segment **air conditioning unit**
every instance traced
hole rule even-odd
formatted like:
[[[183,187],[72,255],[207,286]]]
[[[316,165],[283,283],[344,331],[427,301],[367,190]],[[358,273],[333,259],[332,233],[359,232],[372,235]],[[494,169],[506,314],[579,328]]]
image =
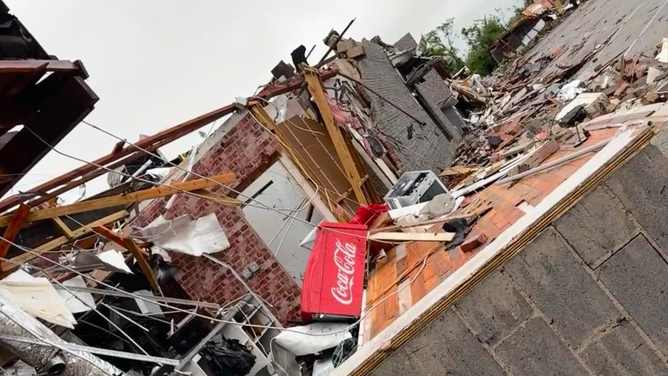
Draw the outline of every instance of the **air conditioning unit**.
[[[441,182],[437,175],[431,171],[428,170],[424,171],[413,171],[404,173],[383,199],[389,205],[391,209],[397,209],[417,204],[431,201],[436,196],[442,194],[449,194],[448,190]]]

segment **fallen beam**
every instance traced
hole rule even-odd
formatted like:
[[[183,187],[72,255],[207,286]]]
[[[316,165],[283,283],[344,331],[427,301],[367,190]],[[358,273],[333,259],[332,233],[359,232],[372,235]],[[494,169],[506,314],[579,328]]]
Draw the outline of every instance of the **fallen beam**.
[[[163,186],[121,195],[90,200],[64,206],[44,209],[32,212],[27,216],[26,221],[31,222],[65,215],[69,215],[84,212],[121,205],[129,204],[172,195],[184,191],[188,192],[202,189],[217,185],[217,183],[224,184],[236,181],[235,173],[228,173],[213,177],[209,179],[199,179],[178,183],[174,183],[171,187]],[[12,216],[8,216],[0,217],[0,227],[4,227],[10,223]]]
[[[151,287],[153,294],[157,296],[163,296],[162,292],[159,285],[154,273],[150,266],[144,257],[140,249],[133,239],[129,238],[125,238],[125,244],[127,249],[131,252],[133,256],[136,260],[142,271],[146,277]]]
[[[131,144],[121,149],[97,159],[87,164],[37,186],[27,192],[42,194],[42,197],[35,199],[30,202],[33,206],[48,200],[53,195],[51,191],[78,178],[97,170],[97,165],[105,166],[127,156],[124,163],[131,162],[146,154]],[[157,148],[155,144],[159,143],[163,146],[190,133],[210,123],[234,112],[238,109],[236,104],[230,104],[192,119],[140,140],[135,143],[136,146],[153,151]],[[258,98],[265,100],[296,90],[304,84],[304,76],[298,76],[289,81],[268,87],[249,99]],[[23,196],[12,196],[0,202],[0,212],[5,211],[26,200]],[[319,72],[321,79],[328,79],[338,74],[337,69]],[[93,174],[85,179],[78,179],[78,186],[100,175]]]
[[[340,130],[336,123],[323,88],[320,76],[313,70],[305,69],[304,73],[309,92],[311,93],[323,119],[328,133],[331,139],[344,170],[345,174],[349,181],[359,203],[363,205],[367,205],[367,199],[362,190],[362,186],[363,182],[353,158]]]
[[[74,239],[93,233],[92,228],[96,226],[102,226],[114,222],[127,216],[128,212],[124,210],[118,212],[93,222],[73,231]],[[24,263],[37,257],[31,253],[26,252],[11,259],[11,263],[7,262],[1,265],[1,271],[3,275],[18,268],[18,265]],[[63,235],[35,248],[33,251],[40,254],[53,250],[72,241]]]
[[[4,240],[0,241],[0,257],[5,257],[11,245],[9,242],[13,241],[19,232],[21,227],[26,220],[30,212],[30,208],[25,205],[20,205],[16,212],[10,216],[10,220],[6,229],[3,236]],[[2,263],[0,260],[0,266]]]
[[[454,233],[407,233],[385,232],[380,232],[373,234],[369,235],[369,240],[384,241],[411,241],[434,242],[445,242],[449,241],[453,239],[455,235]]]

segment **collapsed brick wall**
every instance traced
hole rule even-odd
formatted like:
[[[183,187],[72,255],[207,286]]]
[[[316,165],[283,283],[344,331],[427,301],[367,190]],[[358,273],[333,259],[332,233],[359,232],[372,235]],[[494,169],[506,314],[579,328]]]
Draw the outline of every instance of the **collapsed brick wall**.
[[[517,254],[456,302],[455,306],[439,316],[418,334],[387,358],[372,374],[437,375],[447,371],[452,374],[529,376],[534,375],[668,375],[668,297],[668,168],[668,132],[663,131],[646,147],[562,216]]]
[[[246,281],[250,288],[273,306],[272,312],[284,325],[290,320],[298,319],[300,288],[277,260],[245,219],[240,208],[219,205],[210,201],[179,193],[170,210],[164,210],[168,199],[155,200],[141,214],[136,225],[145,226],[161,214],[168,220],[186,214],[193,220],[214,212],[230,243],[229,249],[212,255],[228,264],[239,273],[254,261],[261,269]],[[241,191],[274,162],[278,155],[278,147],[273,137],[265,130],[248,113],[229,120],[217,132],[226,132],[217,144],[212,147],[193,165],[193,172],[206,176],[212,176],[233,171],[237,178],[236,182],[228,185],[233,189]],[[186,292],[193,299],[225,304],[247,293],[242,283],[227,269],[207,259],[171,252],[173,262],[180,270],[176,278]],[[209,190],[222,194],[230,194],[223,188],[218,186]]]
[[[402,162],[401,171],[422,170],[431,170],[438,172],[451,164],[454,147],[448,140],[445,135],[416,100],[392,65],[383,48],[376,43],[364,41],[363,45],[367,56],[359,62],[363,83],[418,119],[426,124],[421,125],[374,94],[367,91],[367,96],[370,100],[372,114],[379,130],[385,134],[391,141]]]

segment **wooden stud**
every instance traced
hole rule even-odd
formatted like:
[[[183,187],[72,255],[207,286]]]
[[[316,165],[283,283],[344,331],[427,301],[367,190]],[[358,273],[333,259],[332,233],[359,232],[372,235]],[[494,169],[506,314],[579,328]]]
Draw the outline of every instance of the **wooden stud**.
[[[30,213],[30,209],[27,205],[21,204],[18,208],[13,214],[9,216],[10,220],[4,233],[3,237],[4,239],[0,241],[0,257],[5,257],[12,244],[8,243],[13,241],[19,232],[21,227]],[[2,263],[0,260],[0,266]]]
[[[434,242],[445,242],[449,241],[453,239],[455,235],[454,233],[405,233],[383,232],[379,232],[369,236],[369,240],[388,241],[411,241]]]
[[[238,200],[234,198],[214,192],[206,190],[198,190],[193,192],[200,196],[202,196],[209,200],[221,205],[233,207],[237,206],[241,206],[242,203]]]
[[[60,217],[53,217],[52,219],[57,226],[61,231],[68,239],[72,239],[74,238],[74,234],[68,226],[64,223]]]
[[[361,188],[362,184],[362,178],[359,173],[358,167],[354,162],[351,152],[346,143],[340,130],[336,124],[319,76],[316,70],[306,69],[304,71],[305,78],[309,91],[313,97],[322,117],[329,135],[333,143],[346,175],[360,204],[367,205],[367,200]]]
[[[211,180],[207,179],[199,179],[177,183],[173,183],[171,187],[163,186],[126,194],[89,200],[69,205],[44,209],[32,212],[27,216],[26,221],[33,221],[47,219],[60,216],[84,212],[121,205],[129,204],[167,196],[178,193],[181,191],[194,191],[210,187],[220,183],[222,184],[234,182],[236,178],[234,173],[228,173],[212,177]],[[0,217],[0,226],[6,226],[11,222],[12,216]]]
[[[72,231],[75,239],[91,233],[93,227],[104,225],[114,222],[128,215],[127,211],[123,210],[93,222],[85,226]],[[39,254],[53,250],[72,241],[64,235],[54,239],[34,249],[33,251]],[[11,264],[7,263],[3,264],[1,268],[3,274],[14,270],[18,267],[17,265],[31,260],[38,256],[36,256],[27,252],[13,258]]]
[[[147,278],[154,294],[157,296],[163,296],[163,295],[157,280],[150,266],[144,257],[141,250],[132,238],[125,238],[125,243],[126,247],[132,254],[137,261],[140,267]]]

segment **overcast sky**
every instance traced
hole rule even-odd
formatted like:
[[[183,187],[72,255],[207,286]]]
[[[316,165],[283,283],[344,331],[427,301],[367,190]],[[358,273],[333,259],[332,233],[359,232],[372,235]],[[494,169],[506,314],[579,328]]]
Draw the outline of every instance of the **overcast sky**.
[[[200,0],[196,1],[142,0],[89,1],[83,0],[5,0],[11,10],[27,27],[48,53],[65,60],[82,60],[91,76],[87,82],[101,99],[87,121],[134,142],[140,133],[149,135],[229,103],[236,97],[250,95],[269,79],[271,70],[280,59],[290,62],[290,52],[301,44],[309,48],[318,45],[310,60],[317,61],[325,51],[322,40],[332,27],[341,31],[352,18],[357,18],[347,35],[358,40],[379,35],[386,43],[393,43],[407,32],[411,32],[416,39],[448,18],[454,17],[456,31],[501,8],[508,18],[510,11],[521,0],[412,0],[340,0],[336,2],[315,0],[279,1],[244,1]],[[110,152],[117,141],[81,123],[56,147],[86,160],[92,160]],[[14,189],[24,190],[79,166],[79,162],[51,153]],[[170,157],[185,151],[202,139],[195,133],[161,149]],[[106,189],[106,181],[89,184],[88,194]]]

